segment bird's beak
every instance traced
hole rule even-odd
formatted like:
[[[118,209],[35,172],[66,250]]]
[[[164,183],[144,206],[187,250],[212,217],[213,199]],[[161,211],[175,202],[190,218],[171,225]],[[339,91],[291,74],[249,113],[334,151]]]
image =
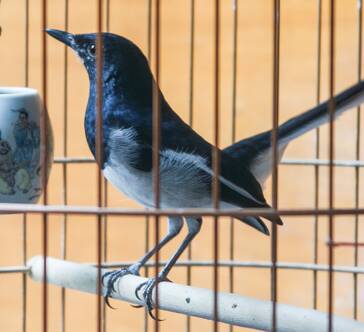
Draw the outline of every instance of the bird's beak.
[[[64,31],[53,29],[47,29],[46,31],[49,35],[65,44],[66,45],[72,48],[75,48],[75,39],[73,34]]]

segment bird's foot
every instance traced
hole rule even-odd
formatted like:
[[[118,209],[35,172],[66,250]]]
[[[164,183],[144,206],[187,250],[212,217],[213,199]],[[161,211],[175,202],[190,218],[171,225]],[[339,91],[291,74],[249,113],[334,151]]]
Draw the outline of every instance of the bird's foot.
[[[158,278],[150,278],[146,281],[140,284],[135,290],[135,295],[139,300],[143,301],[145,306],[148,311],[149,314],[152,319],[157,320],[157,319],[154,315],[152,311],[154,307],[153,298],[153,291],[157,283],[164,282],[162,281],[172,282],[169,280],[170,279],[157,277]],[[143,288],[142,297],[140,297],[139,293]],[[159,318],[158,320],[161,321]]]
[[[106,272],[102,277],[102,284],[107,287],[104,293],[104,298],[106,303],[110,308],[115,309],[110,305],[109,298],[112,297],[112,293],[116,291],[115,286],[117,281],[124,276],[129,274],[134,275],[139,275],[139,266],[135,265],[133,265],[126,269],[122,269]]]

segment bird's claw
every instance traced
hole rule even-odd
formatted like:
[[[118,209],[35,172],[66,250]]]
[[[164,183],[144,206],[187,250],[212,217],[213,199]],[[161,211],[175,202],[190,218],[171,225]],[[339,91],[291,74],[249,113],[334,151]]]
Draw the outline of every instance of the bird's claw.
[[[151,318],[155,320],[162,321],[161,319],[157,319],[152,312],[154,307],[153,298],[153,291],[158,281],[158,283],[165,281],[171,282],[169,279],[165,278],[164,279],[158,278],[149,278],[148,280],[140,284],[135,290],[135,295],[137,299],[144,302],[144,304]],[[142,298],[139,294],[139,293],[143,287]],[[140,306],[135,306],[138,307]]]
[[[101,279],[103,285],[106,286],[106,291],[105,289],[104,296],[105,302],[110,308],[114,309],[116,308],[112,307],[109,301],[110,297],[112,297],[112,293],[116,291],[115,286],[116,282],[121,278],[124,276],[129,274],[138,275],[138,273],[136,273],[130,269],[121,269],[117,270],[111,271],[104,273]]]

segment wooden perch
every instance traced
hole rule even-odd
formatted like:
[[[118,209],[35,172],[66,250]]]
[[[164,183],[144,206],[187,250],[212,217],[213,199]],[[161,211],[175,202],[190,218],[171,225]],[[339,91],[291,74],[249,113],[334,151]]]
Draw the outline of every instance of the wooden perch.
[[[218,321],[238,326],[253,328],[260,330],[271,330],[272,302],[259,300],[238,295],[220,292],[218,296]],[[214,297],[214,292],[208,289],[199,288],[166,282],[161,282],[159,286],[159,308],[164,310],[202,318],[212,320],[214,319],[213,301]],[[49,283],[63,287],[96,294],[97,268],[92,266],[47,257],[47,278]],[[328,323],[328,314],[321,312],[277,303],[277,332],[306,332],[327,331]],[[147,279],[137,276],[128,275],[121,278],[117,286],[117,291],[113,294],[113,298],[135,304],[142,304],[135,296],[134,292],[137,286]],[[333,327],[335,332],[354,332],[364,331],[364,324],[351,319],[334,316]],[[41,282],[43,277],[44,260],[42,256],[35,256],[28,262],[30,277],[34,280]]]

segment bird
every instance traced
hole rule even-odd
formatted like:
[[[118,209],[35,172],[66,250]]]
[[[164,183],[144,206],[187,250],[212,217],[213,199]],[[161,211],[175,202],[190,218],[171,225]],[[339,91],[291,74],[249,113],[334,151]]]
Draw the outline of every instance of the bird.
[[[71,48],[81,60],[88,74],[90,87],[84,122],[87,143],[103,174],[110,183],[127,196],[147,208],[155,208],[155,199],[153,189],[153,89],[156,83],[147,59],[138,46],[129,39],[109,32],[76,34],[54,29],[46,29],[49,35]],[[160,195],[160,208],[203,208],[215,206],[212,197],[214,172],[212,157],[215,147],[202,137],[180,118],[168,103],[161,90],[157,87],[160,112],[160,145],[159,149]],[[272,129],[239,141],[224,149],[218,149],[220,156],[220,171],[217,176],[220,193],[218,204],[220,209],[233,208],[269,208],[262,189],[273,168],[272,159]],[[104,296],[108,306],[117,281],[127,274],[138,275],[142,266],[158,251],[181,231],[184,221],[187,225],[188,233],[176,251],[155,278],[149,278],[135,289],[135,296],[143,302],[151,316],[154,306],[152,296],[153,290],[157,283],[169,280],[167,276],[179,257],[199,232],[201,228],[202,218],[190,216],[169,216],[167,233],[156,246],[130,267],[108,272],[102,277],[106,287]],[[325,101],[281,124],[277,129],[277,154],[280,161],[288,144],[305,133],[329,121],[330,101]],[[346,111],[360,105],[364,100],[364,81],[361,81],[333,97],[335,118]],[[97,43],[98,37],[101,42],[102,61],[101,70],[102,103],[101,107],[102,129],[102,147],[103,155],[100,161],[96,155],[96,116],[98,86],[97,77]],[[264,234],[269,235],[269,230],[262,218],[281,226],[283,221],[278,214],[266,214],[261,216],[232,216]]]

